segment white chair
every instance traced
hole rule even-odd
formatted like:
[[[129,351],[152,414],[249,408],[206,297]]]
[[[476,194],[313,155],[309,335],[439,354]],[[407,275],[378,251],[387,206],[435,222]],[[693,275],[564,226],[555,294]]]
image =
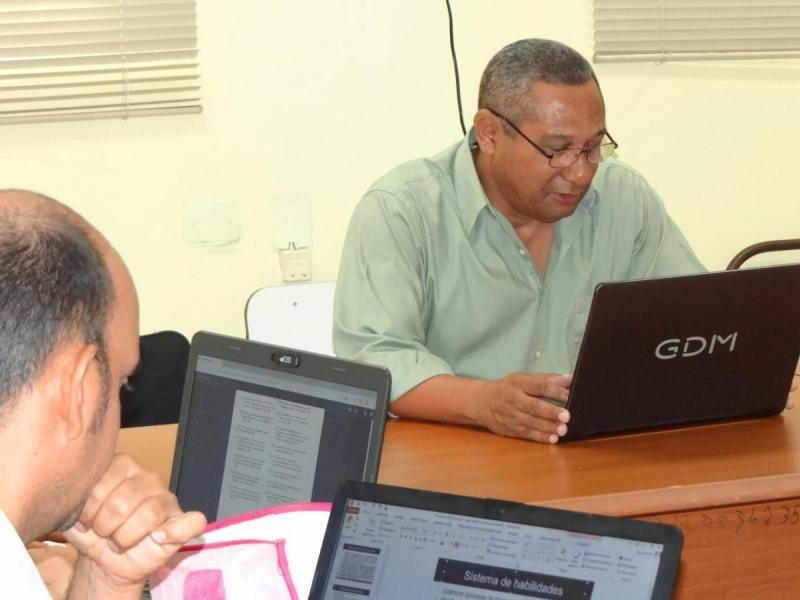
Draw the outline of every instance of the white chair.
[[[329,355],[333,355],[332,335],[333,327],[333,306],[335,282],[298,283],[261,288],[253,293],[248,300],[245,311],[247,336],[252,340]]]

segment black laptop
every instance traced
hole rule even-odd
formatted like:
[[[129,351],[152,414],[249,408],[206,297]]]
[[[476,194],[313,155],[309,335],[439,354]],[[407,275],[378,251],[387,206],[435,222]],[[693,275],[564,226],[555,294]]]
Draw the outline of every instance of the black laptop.
[[[349,479],[372,481],[376,480],[386,418],[390,386],[390,375],[385,369],[327,356],[199,331],[192,339],[170,486],[185,510],[200,510],[212,521],[280,504],[332,500],[337,490]]]
[[[784,408],[800,352],[800,265],[781,266],[710,273],[657,279],[601,284],[596,287],[567,405],[571,418],[565,439],[713,421],[775,415]]]
[[[643,521],[585,514],[495,500],[473,498],[350,481],[336,497],[322,546],[309,600],[418,599],[490,599],[532,598],[560,600],[666,600],[671,594],[684,538],[677,527]]]

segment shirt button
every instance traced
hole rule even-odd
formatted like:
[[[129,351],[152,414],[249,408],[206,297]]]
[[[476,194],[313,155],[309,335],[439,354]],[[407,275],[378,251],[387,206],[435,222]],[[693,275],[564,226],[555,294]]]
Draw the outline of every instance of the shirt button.
[[[526,253],[527,252],[523,249],[522,248],[518,249],[518,251],[521,256],[524,256]]]
[[[535,353],[535,357],[538,358],[540,358],[541,354],[541,351],[537,350]]]

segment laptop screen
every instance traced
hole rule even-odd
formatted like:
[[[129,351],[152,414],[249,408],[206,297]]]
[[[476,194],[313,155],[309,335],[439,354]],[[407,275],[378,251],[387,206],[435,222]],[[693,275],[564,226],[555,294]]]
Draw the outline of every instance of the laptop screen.
[[[639,535],[628,537],[520,522],[438,510],[430,510],[353,498],[347,498],[322,592],[310,597],[341,600],[371,598],[412,598],[492,600],[523,598],[617,600],[621,598],[633,600],[669,597],[654,594],[667,540]],[[554,514],[575,525],[574,513],[524,507],[522,511],[545,511],[551,525]],[[626,519],[594,517],[592,529],[617,521],[639,523]],[[661,527],[648,523],[642,523],[644,528]],[[321,564],[317,575],[324,576]],[[485,501],[474,499],[476,506]]]
[[[308,371],[320,372],[327,363],[339,366],[340,360],[314,355],[314,368],[273,368],[227,357],[199,353],[189,359],[193,374],[190,394],[183,397],[190,404],[181,419],[182,439],[176,458],[180,468],[173,472],[174,488],[183,508],[203,511],[209,519],[215,520],[280,504],[314,501],[330,501],[346,479],[375,480],[377,454],[382,438],[386,400],[379,389],[365,388],[311,375]],[[306,363],[312,362],[311,357],[293,352],[292,356]]]

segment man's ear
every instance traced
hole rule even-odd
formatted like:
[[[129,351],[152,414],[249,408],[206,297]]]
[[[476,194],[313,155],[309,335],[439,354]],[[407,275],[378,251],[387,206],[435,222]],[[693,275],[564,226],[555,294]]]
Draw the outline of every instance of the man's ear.
[[[57,395],[54,399],[57,412],[67,440],[72,441],[80,437],[91,425],[96,403],[100,392],[100,371],[92,365],[97,355],[98,347],[94,344],[80,344],[71,347],[63,352],[52,365],[56,372],[50,374],[56,384],[51,391]]]
[[[488,109],[480,109],[475,115],[473,122],[475,132],[476,140],[480,148],[480,152],[489,155],[494,154],[496,145],[496,138],[501,133],[498,119]]]

